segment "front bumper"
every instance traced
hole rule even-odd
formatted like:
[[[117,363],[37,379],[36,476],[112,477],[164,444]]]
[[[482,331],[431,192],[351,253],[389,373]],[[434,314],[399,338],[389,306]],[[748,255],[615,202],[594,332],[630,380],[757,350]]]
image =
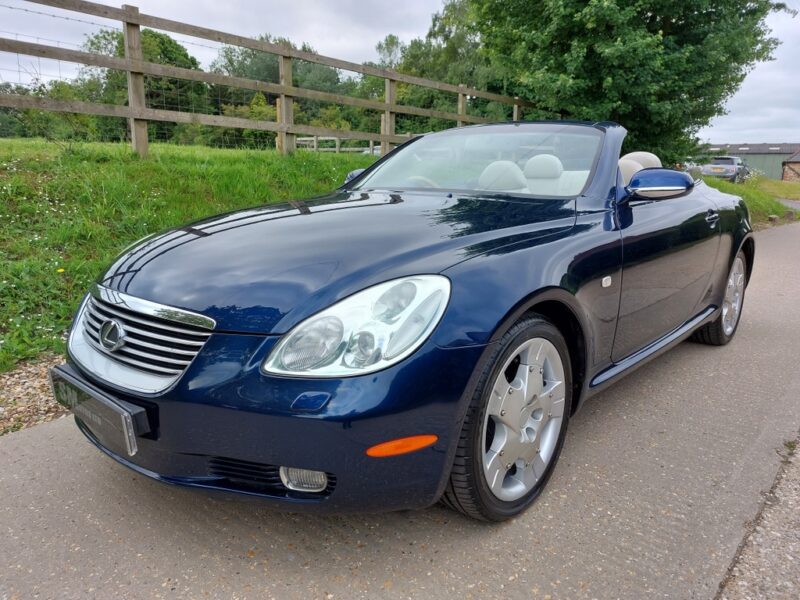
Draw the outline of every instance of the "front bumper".
[[[147,476],[168,483],[254,495],[293,510],[308,509],[342,512],[408,509],[429,506],[438,500],[447,481],[460,429],[469,379],[480,359],[484,345],[442,350],[429,341],[412,356],[391,368],[361,377],[323,380],[265,376],[258,368],[278,338],[247,335],[214,334],[174,387],[160,395],[134,395],[108,385],[69,359],[72,375],[112,397],[146,409],[150,432],[137,438],[138,451],[131,457],[99,441],[90,423],[76,415],[76,422],[88,439],[117,461]],[[297,493],[284,488],[277,477],[279,465],[328,472],[329,485],[325,492],[314,494]],[[386,458],[370,458],[365,449],[388,440],[418,434],[435,434],[439,440],[432,446],[413,453]]]

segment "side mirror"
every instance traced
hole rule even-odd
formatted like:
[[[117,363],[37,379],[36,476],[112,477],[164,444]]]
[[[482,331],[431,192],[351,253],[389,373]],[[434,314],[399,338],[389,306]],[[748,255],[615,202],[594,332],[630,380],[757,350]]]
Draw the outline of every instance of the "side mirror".
[[[689,192],[694,186],[694,179],[688,173],[662,168],[650,168],[641,170],[634,174],[627,188],[630,195],[643,199],[658,200],[679,197]]]
[[[361,168],[362,169],[357,169],[352,171],[348,173],[344,180],[343,185],[347,184],[348,183],[352,180],[359,176],[359,175],[365,171],[365,169]]]

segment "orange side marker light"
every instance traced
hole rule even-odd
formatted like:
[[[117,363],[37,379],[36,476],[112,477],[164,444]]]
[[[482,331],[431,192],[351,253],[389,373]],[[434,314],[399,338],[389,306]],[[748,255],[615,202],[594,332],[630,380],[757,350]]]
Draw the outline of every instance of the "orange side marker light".
[[[438,436],[430,434],[418,435],[395,439],[375,445],[366,450],[366,454],[371,457],[386,457],[400,455],[416,451],[432,445],[438,440]]]

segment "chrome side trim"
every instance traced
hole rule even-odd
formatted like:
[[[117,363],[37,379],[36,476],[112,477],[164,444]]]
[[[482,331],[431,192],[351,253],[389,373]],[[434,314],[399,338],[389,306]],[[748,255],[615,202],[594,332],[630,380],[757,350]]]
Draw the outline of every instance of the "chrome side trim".
[[[687,191],[687,188],[683,186],[658,186],[654,187],[633,187],[629,188],[631,192],[636,193],[647,192],[672,192]]]
[[[217,326],[215,320],[207,316],[182,309],[163,305],[126,294],[94,283],[90,290],[91,295],[110,304],[117,305],[127,310],[152,316],[158,318],[212,330]]]

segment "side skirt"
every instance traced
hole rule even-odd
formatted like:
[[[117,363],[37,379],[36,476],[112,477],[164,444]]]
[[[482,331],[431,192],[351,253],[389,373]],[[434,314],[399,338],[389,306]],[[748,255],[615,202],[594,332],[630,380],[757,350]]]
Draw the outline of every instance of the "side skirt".
[[[626,375],[682,342],[692,334],[697,328],[717,318],[720,308],[711,306],[662,338],[616,363],[594,376],[584,394],[587,398],[608,387]]]

